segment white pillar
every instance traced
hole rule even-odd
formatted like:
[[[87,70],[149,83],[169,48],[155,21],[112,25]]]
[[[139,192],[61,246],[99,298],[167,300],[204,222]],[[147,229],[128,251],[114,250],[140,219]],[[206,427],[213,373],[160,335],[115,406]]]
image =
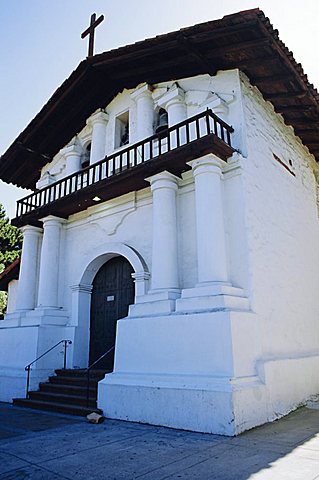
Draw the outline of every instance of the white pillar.
[[[17,299],[16,306],[16,310],[31,310],[35,308],[36,298],[37,278],[40,248],[42,233],[42,229],[29,225],[22,227],[23,235],[23,244],[19,278]]]
[[[221,181],[222,172],[221,168],[223,163],[219,158],[212,154],[209,154],[196,160],[189,162],[192,168],[195,181],[196,226],[197,236],[198,280],[199,284],[220,283],[226,283],[228,278],[227,269],[226,244],[223,210],[222,188]]]
[[[101,160],[105,157],[106,139],[106,127],[108,120],[108,115],[101,109],[95,113],[89,118],[87,123],[91,125],[92,127],[91,151],[90,158],[90,165],[91,165]]]
[[[150,182],[153,198],[153,230],[152,253],[152,292],[162,290],[179,289],[178,268],[177,222],[176,203],[176,195],[178,188],[178,178],[166,171],[146,179]]]
[[[184,91],[175,84],[172,88],[159,99],[157,103],[158,106],[165,109],[168,114],[168,118],[169,128],[183,121],[187,118],[187,107],[185,101],[185,95]],[[175,148],[178,144],[177,139],[177,135],[179,135],[179,144],[182,145],[186,143],[186,135],[185,128],[178,131],[174,131],[170,133],[170,142],[171,148]]]
[[[150,86],[146,84],[142,86],[137,89],[131,94],[131,98],[136,102],[137,112],[137,134],[136,141],[141,140],[148,137],[153,135],[154,131],[154,104],[152,96],[152,91]]]
[[[44,232],[41,253],[38,300],[38,307],[47,308],[58,308],[58,291],[59,269],[59,261],[60,241],[62,224],[66,221],[65,220],[54,216],[49,216],[42,219],[44,228]]]
[[[81,168],[81,149],[79,145],[74,144],[66,147],[61,151],[66,160],[65,176],[68,176],[79,171]]]
[[[157,103],[158,106],[167,110],[168,116],[169,126],[173,126],[177,123],[181,122],[187,118],[187,109],[185,101],[185,92],[179,87],[175,83],[175,85],[159,99]]]
[[[72,295],[72,309],[71,326],[75,327],[74,341],[73,346],[73,367],[79,367],[84,368],[88,366],[89,356],[89,346],[90,340],[89,336],[90,328],[90,315],[91,295],[93,286],[85,284],[71,285]]]
[[[135,272],[131,274],[135,284],[135,298],[140,297],[138,296],[146,295],[148,291],[148,286],[150,275],[150,273],[145,271],[141,271],[143,272]]]
[[[169,101],[166,105],[166,109],[168,113],[168,118],[169,126],[172,126],[183,121],[187,118],[187,114],[186,105],[183,98],[179,97],[178,97]]]

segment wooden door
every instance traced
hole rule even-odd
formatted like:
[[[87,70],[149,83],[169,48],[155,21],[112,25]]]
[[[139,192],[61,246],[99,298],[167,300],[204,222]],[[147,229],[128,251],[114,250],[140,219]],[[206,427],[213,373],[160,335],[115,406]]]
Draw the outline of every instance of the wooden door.
[[[134,303],[134,282],[131,276],[133,269],[129,262],[123,257],[115,257],[104,264],[100,269],[94,278],[91,302],[90,337],[90,351],[89,362],[90,364],[96,360],[115,344],[116,326],[117,320],[127,316],[129,304]],[[112,370],[114,361],[114,352],[111,353],[95,367],[101,369]]]

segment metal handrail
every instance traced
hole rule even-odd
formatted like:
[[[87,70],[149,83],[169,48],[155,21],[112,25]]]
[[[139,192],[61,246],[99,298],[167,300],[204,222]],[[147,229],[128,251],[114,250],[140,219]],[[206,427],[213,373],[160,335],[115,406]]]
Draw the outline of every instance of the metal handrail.
[[[90,374],[90,370],[103,359],[112,351],[115,349],[115,345],[114,345],[91,364],[87,367],[86,372],[87,370],[87,381],[86,400],[86,405],[88,408],[89,404],[89,390]]]
[[[54,349],[59,345],[64,342],[64,354],[63,369],[66,369],[66,360],[67,346],[73,343],[72,342],[71,340],[62,340],[60,341],[45,352],[30,363],[29,364],[25,366],[25,371],[27,371],[27,377],[26,394],[26,398],[29,398],[29,392],[30,376],[31,366]]]

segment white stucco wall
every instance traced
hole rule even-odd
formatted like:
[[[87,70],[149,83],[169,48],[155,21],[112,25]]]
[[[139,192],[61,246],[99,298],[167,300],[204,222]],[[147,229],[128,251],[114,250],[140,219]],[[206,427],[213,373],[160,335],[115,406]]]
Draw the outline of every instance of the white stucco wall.
[[[250,85],[243,74],[241,83],[247,136],[247,158],[242,161],[245,198],[245,221],[247,228],[250,284],[249,293],[252,310],[257,314],[260,336],[262,356],[257,362],[260,378],[266,382],[269,400],[269,416],[274,418],[301,402],[319,389],[319,379],[315,373],[318,367],[319,341],[319,327],[318,322],[319,298],[317,294],[319,255],[319,228],[316,193],[316,181],[313,173],[314,159],[294,134],[293,129],[285,124],[282,117],[274,112],[273,106],[264,100],[258,90]],[[295,173],[295,177],[276,160],[273,153]]]
[[[263,100],[260,94],[245,81],[242,82],[247,131],[248,157],[243,163],[245,183],[246,217],[249,226],[248,230],[249,252],[251,261],[252,307],[263,319],[263,346],[265,355],[286,354],[317,350],[319,346],[319,329],[317,319],[319,308],[319,298],[316,294],[319,277],[318,271],[319,257],[319,224],[316,203],[316,182],[311,166],[313,162],[312,157],[294,134],[292,128],[285,125],[281,117],[275,113],[271,104]],[[289,158],[293,163],[293,170],[296,176],[291,175],[283,166],[274,159],[273,154],[277,154],[289,167]]]

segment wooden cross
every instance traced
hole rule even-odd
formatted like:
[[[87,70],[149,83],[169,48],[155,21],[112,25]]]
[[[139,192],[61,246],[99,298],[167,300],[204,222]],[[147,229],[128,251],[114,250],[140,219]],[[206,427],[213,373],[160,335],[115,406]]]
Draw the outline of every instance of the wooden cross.
[[[88,56],[89,57],[93,56],[94,46],[94,40],[95,28],[104,20],[104,16],[102,14],[96,21],[96,15],[94,12],[91,16],[90,25],[81,35],[82,39],[89,35],[89,39]]]

